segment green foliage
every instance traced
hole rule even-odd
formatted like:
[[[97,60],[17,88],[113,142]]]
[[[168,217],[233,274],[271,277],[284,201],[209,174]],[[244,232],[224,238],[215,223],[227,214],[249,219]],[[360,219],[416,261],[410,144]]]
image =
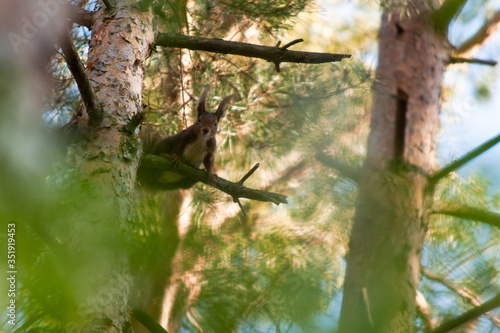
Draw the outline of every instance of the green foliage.
[[[481,223],[445,216],[437,216],[432,219],[432,223],[424,250],[422,274],[423,279],[420,287],[431,307],[433,318],[443,317],[443,321],[449,320],[473,307],[477,306],[496,295],[498,291],[498,280],[499,276],[498,263],[500,259],[498,255],[500,231],[493,227]],[[438,195],[440,199],[469,206],[490,210],[494,210],[494,202],[491,198],[489,181],[478,175],[462,179],[455,175],[450,179],[443,182],[439,188]],[[476,332],[489,330],[491,324],[487,318],[477,323]]]

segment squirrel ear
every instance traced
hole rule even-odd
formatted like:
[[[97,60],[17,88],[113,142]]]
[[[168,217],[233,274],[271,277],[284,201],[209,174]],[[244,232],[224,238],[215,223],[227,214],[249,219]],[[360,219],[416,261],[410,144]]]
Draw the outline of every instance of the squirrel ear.
[[[210,85],[209,85],[205,87],[205,88],[202,92],[199,99],[197,107],[198,115],[199,116],[203,113],[207,112],[206,111],[206,99],[208,92],[210,89]]]
[[[229,95],[223,99],[219,105],[217,110],[216,112],[217,120],[221,120],[220,119],[224,114],[224,110],[231,100],[233,96],[234,95]]]

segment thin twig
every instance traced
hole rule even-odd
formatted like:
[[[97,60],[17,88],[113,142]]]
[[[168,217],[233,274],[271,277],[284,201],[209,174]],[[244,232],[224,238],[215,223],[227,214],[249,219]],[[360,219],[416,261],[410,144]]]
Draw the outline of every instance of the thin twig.
[[[243,185],[243,184],[257,169],[260,165],[260,163],[256,163],[253,168],[244,175],[238,182],[239,185]]]
[[[469,58],[459,57],[452,56],[450,59],[449,64],[469,63],[472,64],[480,64],[484,65],[495,66],[497,65],[497,61],[491,60],[484,60],[473,58]]]
[[[500,135],[497,136],[487,141],[471,151],[460,158],[451,163],[447,166],[441,169],[429,178],[429,185],[432,186],[438,182],[441,179],[447,175],[451,172],[459,168],[473,159],[485,152],[491,148],[499,142],[500,142]]]
[[[241,205],[241,200],[240,202],[239,198],[236,198],[235,200],[238,205],[240,208],[244,216],[246,217],[247,215],[242,204]]]
[[[300,39],[296,39],[288,43],[281,47],[280,48],[281,50],[285,50],[292,46],[296,44],[304,41],[301,37]]]
[[[430,333],[443,333],[448,332],[471,320],[475,319],[480,316],[500,306],[500,294],[490,300],[476,307],[449,321],[442,324]]]

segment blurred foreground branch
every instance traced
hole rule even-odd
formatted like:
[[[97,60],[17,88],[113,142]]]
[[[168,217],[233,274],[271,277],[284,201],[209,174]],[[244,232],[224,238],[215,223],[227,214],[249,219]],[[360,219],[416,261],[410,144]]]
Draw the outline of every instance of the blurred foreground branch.
[[[452,320],[449,321],[442,324],[430,333],[443,333],[448,332],[467,322],[476,318],[500,306],[500,293],[497,296],[486,302],[466,312]]]
[[[465,54],[471,52],[474,48],[482,46],[485,42],[488,39],[498,30],[500,23],[500,11],[496,11],[483,25],[476,33],[467,40],[460,45],[455,48],[455,53],[460,55]]]
[[[429,179],[429,186],[433,186],[441,179],[470,161],[488,150],[498,143],[500,142],[500,135],[498,135],[493,138],[480,145],[463,156],[452,162],[446,166],[439,170],[433,175]]]
[[[460,218],[478,221],[481,222],[486,223],[495,227],[500,228],[500,214],[495,212],[490,211],[472,207],[465,206],[457,203],[448,202],[440,201],[434,201],[432,209],[432,213],[437,214],[441,214],[453,216]]]
[[[355,167],[353,167],[338,159],[332,156],[330,156],[322,152],[318,152],[315,156],[317,160],[327,167],[334,169],[339,172],[339,174],[352,180],[357,183],[359,182],[359,170]]]
[[[150,316],[147,312],[142,309],[137,307],[133,307],[131,311],[133,317],[138,321],[151,332],[154,333],[168,333],[160,324],[155,321],[153,317]]]
[[[467,0],[445,0],[439,9],[435,11],[433,16],[435,29],[439,32],[444,33],[448,28],[453,19],[457,17],[461,11]]]

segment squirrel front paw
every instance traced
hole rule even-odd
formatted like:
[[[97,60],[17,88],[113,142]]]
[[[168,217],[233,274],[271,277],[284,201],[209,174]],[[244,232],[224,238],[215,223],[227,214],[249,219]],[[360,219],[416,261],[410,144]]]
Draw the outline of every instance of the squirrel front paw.
[[[161,153],[160,156],[172,159],[172,161],[175,167],[176,167],[180,166],[181,160],[181,156],[180,156],[176,154],[171,154]]]
[[[171,157],[173,158],[173,162],[175,166],[175,167],[179,167],[181,163],[181,156],[175,154]]]
[[[217,183],[217,178],[218,178],[217,174],[213,173],[208,173],[208,184],[213,186],[214,185]]]

